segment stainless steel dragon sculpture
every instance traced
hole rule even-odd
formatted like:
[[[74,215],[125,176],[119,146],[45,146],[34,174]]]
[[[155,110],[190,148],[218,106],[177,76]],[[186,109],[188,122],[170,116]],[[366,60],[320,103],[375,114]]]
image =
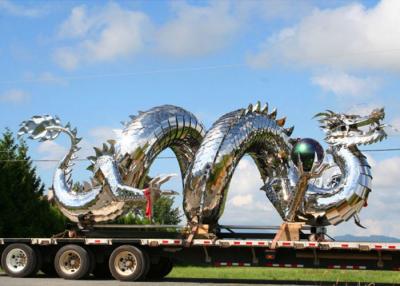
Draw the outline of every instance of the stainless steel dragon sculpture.
[[[54,175],[53,186],[55,201],[63,213],[72,221],[79,222],[81,217],[89,215],[94,222],[113,220],[124,214],[126,209],[136,202],[145,200],[143,189],[147,174],[156,156],[166,148],[171,148],[178,160],[183,180],[183,208],[189,222],[216,226],[223,212],[230,182],[236,167],[242,157],[247,154],[253,158],[265,184],[262,188],[284,221],[300,221],[314,226],[335,225],[354,217],[358,223],[357,214],[366,203],[371,187],[372,178],[369,165],[357,146],[363,144],[371,144],[384,139],[386,135],[382,121],[385,115],[384,109],[377,109],[367,116],[339,114],[329,111],[316,115],[326,136],[325,140],[329,147],[326,152],[333,158],[322,163],[317,160],[303,185],[304,193],[300,197],[298,186],[304,173],[301,163],[296,163],[291,154],[298,140],[290,138],[294,128],[285,128],[285,118],[277,119],[277,110],[268,111],[268,103],[263,106],[258,101],[257,104],[225,114],[207,131],[193,114],[179,107],[168,105],[159,106],[132,117],[118,133],[116,140],[103,145],[102,149],[95,148],[96,155],[88,158],[92,163],[89,167],[93,172],[92,184],[87,183],[82,191],[72,191],[70,173],[80,139],[75,129],[71,129],[70,124],[63,126],[57,117],[45,116],[35,116],[21,124],[19,135],[29,134],[30,138],[42,141],[53,140],[61,133],[67,134],[72,142],[69,151],[59,163]],[[161,194],[160,186],[171,176],[158,176],[150,184],[151,191]]]

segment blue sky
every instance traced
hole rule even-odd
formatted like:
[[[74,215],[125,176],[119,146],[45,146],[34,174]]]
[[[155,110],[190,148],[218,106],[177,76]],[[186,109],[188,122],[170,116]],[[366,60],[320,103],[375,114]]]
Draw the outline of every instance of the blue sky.
[[[195,113],[208,128],[222,114],[260,100],[278,108],[278,116],[287,116],[287,125],[295,125],[294,137],[314,137],[323,144],[323,135],[312,115],[326,109],[343,112],[364,113],[376,107],[385,106],[387,114],[386,122],[400,128],[399,74],[400,70],[400,2],[396,1],[244,1],[59,1],[16,1],[0,0],[0,128],[16,131],[20,122],[36,114],[53,114],[77,127],[83,139],[81,158],[91,154],[91,146],[98,145],[113,135],[111,130],[122,127],[119,122],[127,119],[128,115],[162,104],[175,104]],[[368,230],[354,229],[352,221],[330,230],[334,233],[378,234],[400,235],[393,222],[400,218],[397,209],[400,199],[397,190],[398,165],[400,161],[398,152],[368,153],[375,174],[374,187],[369,207],[360,214]],[[279,218],[265,197],[258,189],[262,183],[252,161],[245,158],[235,174],[223,222],[268,224],[279,223]],[[61,139],[55,142],[38,143],[29,141],[31,157],[35,159],[59,159],[65,151],[66,142]],[[175,160],[157,160],[151,173],[177,172],[178,168]],[[38,171],[46,185],[50,186],[54,163],[37,163]],[[391,148],[400,147],[398,132],[389,131],[391,136],[385,141],[372,148]],[[84,170],[86,162],[78,163],[74,175],[77,180],[89,177],[89,173]],[[169,184],[180,191],[180,179]],[[181,197],[176,200],[179,206]]]

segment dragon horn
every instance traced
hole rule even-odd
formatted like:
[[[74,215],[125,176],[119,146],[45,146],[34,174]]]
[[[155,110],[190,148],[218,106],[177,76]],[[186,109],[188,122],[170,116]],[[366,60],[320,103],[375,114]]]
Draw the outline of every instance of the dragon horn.
[[[292,127],[284,129],[285,134],[290,137],[292,135],[294,128],[294,126],[292,126]]]

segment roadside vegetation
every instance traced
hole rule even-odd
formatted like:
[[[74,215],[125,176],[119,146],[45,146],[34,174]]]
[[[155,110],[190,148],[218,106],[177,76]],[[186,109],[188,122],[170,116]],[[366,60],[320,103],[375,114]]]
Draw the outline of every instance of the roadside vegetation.
[[[45,192],[45,187],[38,175],[31,159],[28,154],[28,148],[26,144],[23,140],[17,140],[10,130],[5,130],[0,138],[0,237],[48,237],[61,232],[65,230],[65,225],[68,221],[59,210],[48,201]],[[153,223],[158,224],[178,224],[180,221],[180,216],[179,209],[173,206],[174,201],[174,197],[161,197],[154,203],[153,210]],[[146,224],[150,223],[146,216],[146,203],[143,202],[133,206],[126,216],[121,217],[114,223],[119,224]],[[75,191],[79,191],[84,187],[77,182],[73,187]]]
[[[396,284],[400,283],[400,272],[392,271],[343,270],[329,269],[282,269],[278,268],[244,267],[235,268],[231,267],[227,268],[177,266],[172,271],[167,278],[187,278],[210,279],[224,279],[237,281],[240,280],[252,280],[275,281],[294,281],[332,282],[339,283],[347,282],[350,283],[381,283]]]
[[[31,159],[28,155],[28,148],[24,141],[17,141],[9,130],[6,130],[0,139],[0,237],[39,237],[50,236],[63,230],[65,220],[60,211],[51,205],[44,194],[44,186],[40,179],[37,175]]]

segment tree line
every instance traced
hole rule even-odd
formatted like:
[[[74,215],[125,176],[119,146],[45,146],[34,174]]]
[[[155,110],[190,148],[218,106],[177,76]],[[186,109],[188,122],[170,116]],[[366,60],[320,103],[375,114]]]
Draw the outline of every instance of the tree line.
[[[12,132],[7,129],[2,135],[0,139],[0,237],[47,237],[63,231],[68,221],[56,207],[49,203],[45,194],[45,186],[37,174],[37,170],[28,154],[28,147],[25,141],[16,139]],[[174,197],[162,197],[154,203],[153,223],[160,224],[178,224],[180,221],[180,214],[179,209],[173,206],[174,201]],[[146,224],[151,222],[145,216],[145,203],[134,206],[127,215],[117,220],[115,223],[124,224]]]

